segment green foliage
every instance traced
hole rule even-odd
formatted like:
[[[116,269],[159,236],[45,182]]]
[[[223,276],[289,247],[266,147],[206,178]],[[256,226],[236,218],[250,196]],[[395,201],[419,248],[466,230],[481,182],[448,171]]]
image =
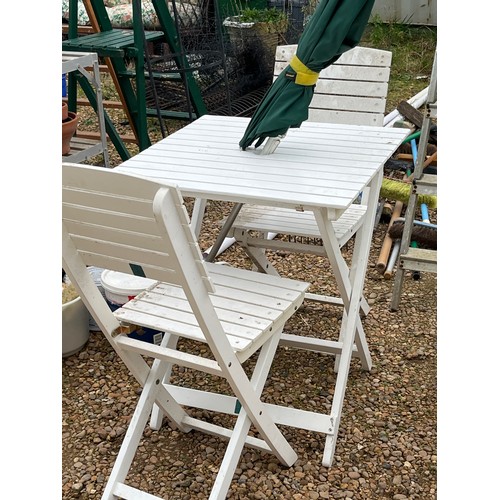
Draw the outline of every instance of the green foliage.
[[[380,49],[391,50],[393,54],[393,68],[401,72],[413,74],[417,74],[421,73],[426,74],[431,72],[434,55],[437,39],[437,33],[436,28],[427,26],[417,26],[409,24],[392,22],[388,23],[381,22],[379,17],[375,16],[374,20],[367,27],[363,41],[366,44]]]
[[[406,23],[391,22],[387,23],[382,22],[378,16],[374,16],[366,29],[362,39],[359,45],[392,51],[392,62],[389,86],[388,102],[386,107],[387,111],[395,108],[400,101],[408,99],[428,86],[437,42],[437,31],[435,27],[413,25]]]
[[[275,23],[285,21],[287,18],[286,14],[282,11],[272,8],[259,9],[246,7],[241,10],[239,14],[241,22],[258,22]]]

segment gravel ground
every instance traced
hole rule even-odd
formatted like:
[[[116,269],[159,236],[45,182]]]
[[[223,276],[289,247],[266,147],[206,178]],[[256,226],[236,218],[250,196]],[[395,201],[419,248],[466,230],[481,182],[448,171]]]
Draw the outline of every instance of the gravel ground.
[[[371,373],[363,371],[358,360],[352,360],[333,465],[327,469],[321,465],[324,435],[283,427],[283,432],[299,456],[293,467],[285,468],[273,456],[249,449],[244,450],[227,498],[244,499],[274,498],[279,499],[353,498],[358,499],[436,499],[437,425],[437,280],[435,274],[423,273],[417,282],[407,273],[398,312],[389,311],[394,279],[385,279],[375,267],[388,224],[380,223],[374,231],[364,293],[372,309],[363,322],[373,361]],[[100,332],[92,332],[88,344],[78,353],[62,360],[62,499],[100,499],[141,389]],[[226,447],[225,441],[195,431],[185,434],[172,430],[167,424],[159,431],[146,430],[126,482],[163,498],[207,498]],[[262,397],[264,401],[285,404],[309,410],[329,412],[335,380],[332,357],[320,354],[279,347]],[[270,256],[276,268],[284,275],[312,282],[310,292],[336,294],[335,282],[325,258],[280,254]],[[341,308],[307,301],[285,327],[286,332],[337,338],[341,317]],[[231,204],[209,201],[200,238],[200,247],[206,250],[215,240],[221,218],[229,213]],[[223,391],[228,387],[203,374],[174,368],[173,379]],[[218,258],[232,265],[251,268],[250,262],[240,248],[234,245]],[[231,425],[233,418],[194,410],[194,415],[222,425]],[[92,130],[92,112],[82,108],[82,121]],[[109,144],[111,166],[121,162],[113,146]],[[343,249],[348,262],[353,247],[351,241]],[[199,347],[188,341],[183,347],[194,350]],[[116,111],[113,120],[119,124],[121,111]],[[174,121],[168,124],[170,134],[177,127]],[[102,164],[102,157],[98,156],[91,163]],[[431,221],[436,221],[436,212],[431,210]],[[193,200],[185,201],[190,211]]]
[[[232,482],[228,498],[249,499],[259,498],[296,499],[339,498],[404,500],[409,499],[436,499],[437,340],[436,335],[437,312],[436,275],[424,272],[417,282],[406,276],[399,311],[391,312],[389,308],[394,279],[385,279],[375,268],[387,224],[380,223],[375,229],[364,293],[372,309],[363,322],[373,359],[373,371],[365,373],[356,359],[352,361],[333,466],[329,469],[321,466],[324,435],[283,427],[283,432],[300,458],[291,468],[285,468],[272,456],[249,449],[245,450]],[[62,360],[62,499],[92,499],[101,495],[141,390],[100,332],[93,332],[87,345],[78,353]],[[207,498],[225,449],[225,441],[196,432],[182,434],[165,425],[160,431],[146,430],[127,480],[132,485],[164,498]],[[331,403],[335,378],[332,358],[324,355],[279,347],[264,393],[263,400],[327,413]],[[330,294],[336,290],[325,259],[280,254],[272,257],[276,267],[286,274],[313,282],[311,291]],[[309,334],[320,331],[326,338],[336,338],[341,317],[340,308],[307,302],[284,329]],[[202,249],[211,246],[218,228],[217,222],[231,208],[225,203],[209,203],[200,242]],[[218,258],[237,266],[251,267],[240,248],[233,246]],[[187,370],[175,370],[173,378],[207,386],[218,383]],[[195,415],[220,423],[231,423],[231,417],[210,415],[196,410]],[[345,253],[348,260],[353,245],[348,243]]]

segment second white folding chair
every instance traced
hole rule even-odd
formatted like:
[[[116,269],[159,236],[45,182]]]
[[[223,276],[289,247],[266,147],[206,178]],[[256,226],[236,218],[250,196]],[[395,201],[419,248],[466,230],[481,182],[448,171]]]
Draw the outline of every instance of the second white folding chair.
[[[384,116],[392,56],[392,52],[359,46],[344,53],[335,63],[321,71],[309,109],[308,121],[377,126],[383,125]],[[320,233],[312,212],[265,206],[247,204],[242,207],[232,226],[230,233],[244,249],[259,271],[271,274],[278,274],[266,256],[264,250],[274,251],[279,250],[317,255],[326,255],[320,240]],[[331,221],[341,247],[354,236],[359,227],[366,212],[366,206],[362,203],[353,205],[336,220]],[[276,77],[286,68],[296,51],[297,45],[277,46],[274,72]],[[341,305],[341,301],[334,297],[308,293],[305,298]],[[364,313],[369,312],[365,300],[361,306]],[[346,151],[346,162],[351,162],[348,151]],[[287,235],[287,238],[274,238],[275,235]],[[343,168],[333,164],[331,168]],[[349,182],[348,175],[345,182]]]
[[[301,305],[308,287],[307,283],[204,262],[193,232],[180,194],[176,187],[118,173],[108,169],[74,164],[63,164],[63,204],[62,217],[63,267],[82,298],[89,311],[114,349],[143,388],[108,481],[102,498],[149,499],[160,498],[127,485],[126,479],[152,408],[155,403],[175,427],[184,432],[196,430],[229,439],[229,443],[211,492],[210,499],[225,499],[244,444],[272,453],[286,466],[291,466],[298,457],[278,428],[266,405],[261,402],[260,397],[285,323]],[[239,409],[234,429],[227,429],[190,416],[162,381],[175,364],[225,378],[234,393]],[[154,279],[156,283],[113,313],[86,269],[90,265]],[[145,327],[166,332],[161,346],[128,337],[125,333],[136,326]],[[208,344],[213,357],[209,359],[175,348],[175,339],[180,337]],[[259,351],[252,377],[247,377],[242,364]],[[260,439],[247,435],[252,424],[258,431]]]
[[[392,57],[392,53],[388,51],[358,46],[344,53],[335,63],[321,71],[309,109],[308,121],[352,124],[371,126],[383,126]],[[229,233],[244,249],[256,268],[263,273],[278,275],[277,271],[268,258],[266,251],[279,251],[326,256],[326,251],[320,239],[320,232],[312,211],[296,210],[285,208],[245,204],[241,209]],[[366,215],[366,192],[359,203],[351,205],[340,217],[330,222],[341,247],[354,237]],[[274,72],[276,77],[286,68],[296,51],[297,45],[277,46]],[[370,370],[372,365],[361,322],[358,320],[356,340],[364,370]],[[340,297],[307,292],[306,299],[344,306]],[[281,343],[293,347],[308,348],[296,335],[284,335]],[[366,300],[362,298],[360,311],[365,315],[369,312],[369,307]],[[354,160],[349,157],[350,151],[345,151],[345,165],[352,166]],[[343,171],[343,165],[332,165],[332,169]],[[318,349],[317,345],[311,344],[312,351]],[[352,283],[355,274],[351,272],[350,277]],[[349,183],[349,175],[345,175],[345,181]],[[346,264],[343,271],[348,272]],[[336,370],[339,363],[337,355]]]

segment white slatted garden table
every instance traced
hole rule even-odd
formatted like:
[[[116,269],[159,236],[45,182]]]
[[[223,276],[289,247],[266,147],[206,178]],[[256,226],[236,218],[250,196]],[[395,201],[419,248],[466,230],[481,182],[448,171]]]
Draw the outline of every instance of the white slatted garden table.
[[[344,314],[338,342],[292,335],[282,335],[282,343],[339,355],[334,395],[330,414],[324,414],[272,405],[270,411],[277,423],[327,434],[322,464],[328,467],[332,464],[352,354],[359,357],[364,368],[371,369],[371,360],[360,318],[360,306],[384,164],[409,133],[408,129],[306,122],[299,128],[290,129],[274,153],[270,155],[261,155],[259,150],[249,149],[242,151],[238,145],[248,123],[248,118],[205,115],[121,164],[116,170],[139,176],[176,183],[184,196],[240,203],[251,203],[313,211],[344,305]],[[367,198],[366,209],[357,233],[350,269],[342,256],[337,236],[332,225],[355,201],[362,191]],[[237,414],[237,401],[226,396],[202,397],[196,391],[169,386],[186,404]]]

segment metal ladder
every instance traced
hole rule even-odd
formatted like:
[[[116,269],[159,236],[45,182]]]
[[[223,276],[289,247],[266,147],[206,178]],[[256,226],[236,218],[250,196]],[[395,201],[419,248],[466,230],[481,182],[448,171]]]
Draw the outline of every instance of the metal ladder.
[[[170,116],[168,112],[162,110],[162,117],[179,119],[194,119],[206,113],[206,107],[186,57],[182,52],[179,42],[179,35],[164,0],[152,0],[152,4],[155,9],[162,31],[143,31],[142,22],[141,3],[133,1],[133,29],[117,29],[113,28],[105,8],[103,0],[83,0],[95,33],[81,37],[77,36],[76,18],[77,0],[70,0],[70,16],[69,39],[62,42],[63,51],[94,52],[104,58],[114,77],[115,84],[123,104],[140,150],[144,150],[152,144],[148,134],[147,116],[156,116],[156,111],[146,107],[146,82],[144,56],[147,42],[158,41],[166,42],[173,54],[179,70],[177,78],[181,79],[180,73],[185,73],[186,90],[194,112],[182,115],[175,113]],[[114,134],[111,138],[122,159],[128,159],[130,154],[118,136]],[[70,111],[76,106],[76,88],[70,81],[68,100]],[[127,58],[135,61],[135,68],[129,71],[126,62]],[[108,133],[111,127],[107,120],[106,126]]]
[[[437,175],[423,173],[423,167],[426,157],[428,141],[433,118],[437,118],[437,54],[435,54],[425,110],[421,131],[412,185],[405,215],[405,220],[400,249],[391,303],[391,310],[396,311],[399,307],[404,279],[405,270],[437,273],[437,250],[410,247],[411,236],[417,205],[418,194],[435,195],[437,192]]]

